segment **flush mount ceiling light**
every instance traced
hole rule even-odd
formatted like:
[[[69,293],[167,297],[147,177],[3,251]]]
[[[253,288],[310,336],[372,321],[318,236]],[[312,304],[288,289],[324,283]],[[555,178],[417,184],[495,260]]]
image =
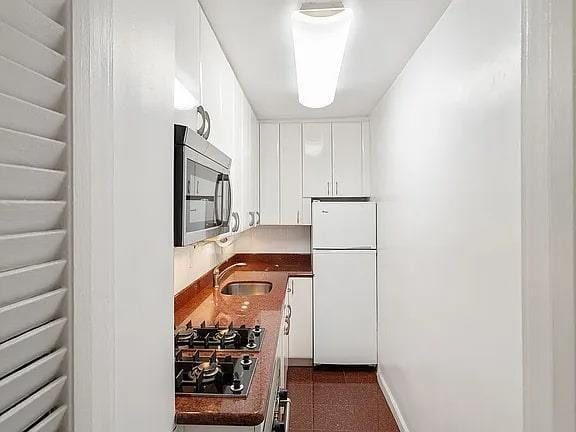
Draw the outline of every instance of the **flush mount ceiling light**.
[[[190,110],[198,106],[198,102],[191,92],[175,77],[174,84],[174,106],[176,110]]]
[[[292,14],[292,28],[294,43],[299,100],[302,105],[312,108],[321,108],[330,105],[334,100],[343,57],[352,18],[352,10],[344,8],[342,2],[317,3],[304,3],[301,8]]]

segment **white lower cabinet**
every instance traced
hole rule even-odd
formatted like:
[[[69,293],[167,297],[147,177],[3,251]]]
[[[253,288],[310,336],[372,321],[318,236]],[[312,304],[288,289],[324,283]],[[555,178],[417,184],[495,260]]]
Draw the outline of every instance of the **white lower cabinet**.
[[[288,296],[291,313],[289,339],[289,356],[291,365],[300,366],[308,365],[312,363],[313,353],[313,283],[312,278],[291,278],[288,283]]]
[[[280,372],[280,388],[287,388],[287,382],[288,360],[290,355],[289,338],[291,327],[291,307],[289,303],[289,293],[287,292],[283,309],[282,323],[279,338],[279,342],[277,351],[279,353],[281,365]]]

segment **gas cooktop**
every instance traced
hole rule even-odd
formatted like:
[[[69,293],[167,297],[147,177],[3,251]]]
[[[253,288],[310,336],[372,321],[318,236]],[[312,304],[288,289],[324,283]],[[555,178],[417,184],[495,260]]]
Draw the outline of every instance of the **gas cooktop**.
[[[221,327],[218,322],[211,326],[207,326],[205,322],[198,326],[193,326],[190,321],[187,324],[175,329],[175,349],[181,348],[200,349],[209,349],[247,351],[259,351],[261,346],[264,335],[264,329],[257,325],[253,327],[247,327],[243,325],[236,327],[232,323],[226,327]]]
[[[194,350],[180,349],[176,354],[175,370],[176,376],[175,380],[176,394],[196,396],[212,396],[245,397],[248,393],[256,365],[257,359],[249,354],[238,354],[233,355],[214,350]]]

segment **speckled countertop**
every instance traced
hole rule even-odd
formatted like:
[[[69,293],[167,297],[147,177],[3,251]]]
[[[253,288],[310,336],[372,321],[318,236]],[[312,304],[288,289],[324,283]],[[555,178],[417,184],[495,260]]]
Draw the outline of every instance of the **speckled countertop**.
[[[207,273],[175,297],[175,324],[180,325],[189,321],[196,325],[204,321],[210,324],[219,321],[221,325],[227,325],[232,321],[236,325],[252,326],[259,323],[266,331],[260,352],[255,354],[258,359],[257,369],[247,398],[204,397],[198,396],[176,396],[176,423],[181,424],[256,426],[264,421],[266,413],[272,377],[278,335],[282,321],[282,309],[289,277],[312,277],[311,255],[275,254],[239,254],[220,265],[221,269],[238,262],[248,263],[246,267],[238,267],[219,284],[223,286],[231,282],[255,282],[264,281],[272,283],[273,287],[271,293],[260,296],[223,296],[212,287],[211,272]]]

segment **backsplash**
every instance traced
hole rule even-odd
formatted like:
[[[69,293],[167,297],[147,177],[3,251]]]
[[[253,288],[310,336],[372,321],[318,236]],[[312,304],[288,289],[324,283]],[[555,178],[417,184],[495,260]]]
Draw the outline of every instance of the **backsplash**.
[[[174,249],[174,293],[176,294],[211,269],[237,253],[299,253],[306,254],[310,253],[310,226],[261,226],[252,230],[246,231],[231,239],[228,244],[222,247],[216,243],[206,243],[188,247]]]

